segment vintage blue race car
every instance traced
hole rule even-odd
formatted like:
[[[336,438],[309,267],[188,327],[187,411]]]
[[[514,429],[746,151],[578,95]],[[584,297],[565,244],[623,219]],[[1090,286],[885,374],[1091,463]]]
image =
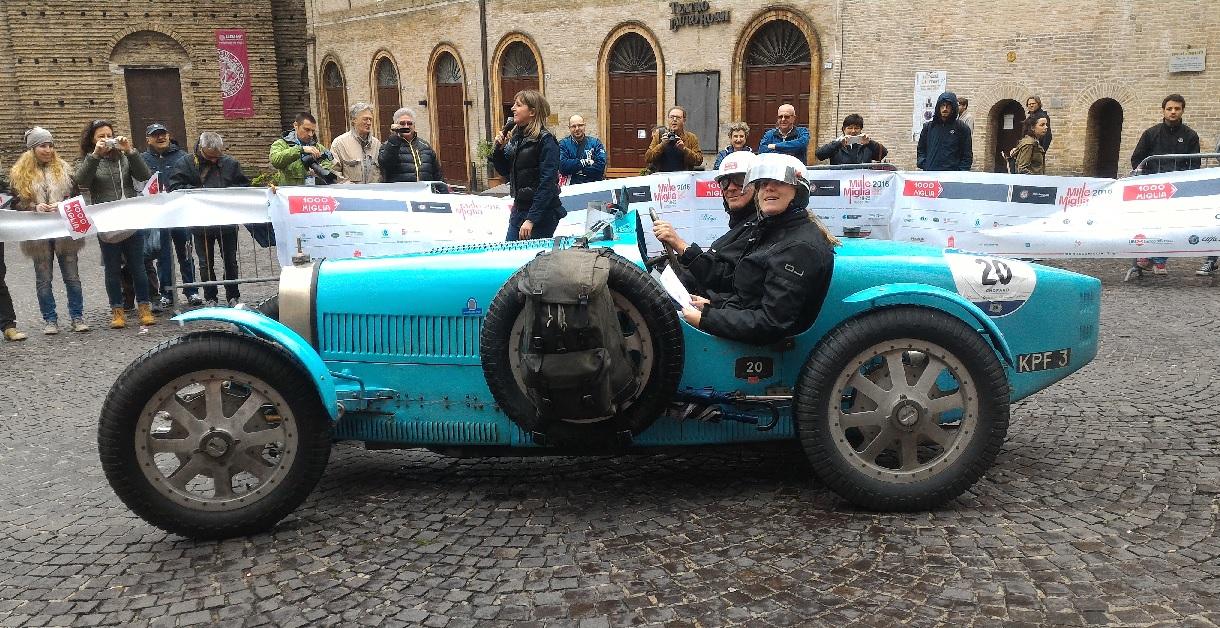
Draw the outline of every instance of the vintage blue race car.
[[[300,505],[323,475],[334,440],[360,440],[372,448],[427,448],[457,455],[521,455],[652,451],[662,447],[798,440],[819,480],[851,504],[878,511],[937,508],[961,494],[989,470],[1006,437],[1010,405],[1083,367],[1097,354],[1100,282],[1094,278],[1025,262],[894,242],[848,239],[837,251],[833,280],[819,315],[809,330],[771,346],[753,346],[708,335],[680,320],[670,297],[648,271],[637,212],[619,210],[579,238],[465,246],[387,258],[313,261],[305,259],[283,269],[278,295],[263,311],[211,308],[184,313],[175,320],[231,322],[235,331],[199,330],[159,345],[133,363],[113,385],[100,415],[99,450],[105,474],[121,500],[155,526],[189,537],[227,537],[267,530]],[[527,368],[522,267],[553,247],[610,248],[608,281],[631,378],[608,415],[545,421]]]

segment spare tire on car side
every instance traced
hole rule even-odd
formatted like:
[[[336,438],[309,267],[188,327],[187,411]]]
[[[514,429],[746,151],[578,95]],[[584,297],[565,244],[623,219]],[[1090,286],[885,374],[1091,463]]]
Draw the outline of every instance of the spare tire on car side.
[[[480,352],[486,381],[500,408],[540,445],[567,449],[596,450],[612,449],[624,445],[652,424],[671,400],[681,378],[684,362],[684,352],[681,327],[671,299],[651,277],[636,265],[616,254],[608,253],[609,275],[606,284],[612,296],[635,379],[635,389],[613,415],[593,420],[544,420],[527,391],[522,364],[521,338],[525,325],[526,297],[518,287],[527,274],[528,265],[517,271],[506,281],[490,304],[480,337]]]

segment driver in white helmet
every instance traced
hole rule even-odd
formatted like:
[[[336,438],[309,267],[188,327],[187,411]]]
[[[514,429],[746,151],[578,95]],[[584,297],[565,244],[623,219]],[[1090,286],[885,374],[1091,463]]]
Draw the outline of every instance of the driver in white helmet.
[[[711,334],[753,344],[766,345],[803,332],[813,324],[827,292],[834,267],[834,247],[840,243],[808,210],[809,188],[804,165],[798,158],[783,154],[772,153],[756,156],[748,172],[745,184],[754,186],[754,202],[758,216],[738,238],[746,243],[731,275],[731,289],[722,300],[684,308],[681,315],[690,324]]]
[[[688,243],[678,235],[671,223],[664,221],[653,222],[653,234],[659,241],[670,246],[678,256],[680,268],[673,269],[692,293],[692,299],[701,304],[723,299],[724,294],[732,290],[732,271],[747,242],[739,237],[746,231],[746,224],[757,215],[754,206],[754,187],[745,183],[746,174],[756,155],[747,151],[737,151],[723,158],[715,178],[721,189],[724,208],[729,217],[729,231],[715,241],[705,250],[695,243]]]

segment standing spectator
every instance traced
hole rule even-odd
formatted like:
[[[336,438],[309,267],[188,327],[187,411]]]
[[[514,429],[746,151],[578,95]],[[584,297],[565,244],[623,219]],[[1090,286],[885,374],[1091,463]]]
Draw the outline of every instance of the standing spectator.
[[[378,156],[381,143],[371,132],[374,120],[374,107],[366,102],[358,102],[349,109],[350,130],[334,139],[331,145],[334,161],[335,172],[347,183],[363,184],[381,182],[381,174],[378,162]]]
[[[774,152],[794,156],[803,162],[807,161],[807,151],[810,138],[808,128],[796,126],[796,110],[791,104],[783,104],[777,110],[777,126],[763,134],[757,153],[762,154]]]
[[[967,97],[958,97],[959,119],[970,129],[972,134],[974,130],[974,118],[973,113],[968,111],[969,101]]]
[[[743,122],[732,122],[729,127],[728,132],[729,144],[717,154],[714,164],[714,168],[719,169],[724,159],[732,152],[744,151],[753,153],[753,149],[747,144],[747,137],[749,133],[749,126]]]
[[[1013,151],[1013,157],[1016,163],[1016,174],[1045,175],[1045,150],[1039,140],[1049,132],[1049,120],[1044,117],[1029,116],[1023,123],[1023,137]]]
[[[1138,169],[1145,158],[1156,155],[1195,154],[1200,153],[1200,140],[1197,133],[1182,121],[1186,104],[1185,98],[1179,94],[1170,94],[1162,100],[1162,122],[1147,129],[1141,136],[1132,154],[1131,161],[1133,170]],[[1197,169],[1201,167],[1201,159],[1176,159],[1174,160],[1154,160],[1145,165],[1138,174],[1150,174]],[[1145,271],[1151,270],[1154,274],[1167,275],[1166,257],[1138,258],[1132,268]],[[1210,258],[1197,271],[1214,272],[1215,262]]]
[[[815,150],[815,155],[818,160],[829,160],[831,165],[844,165],[869,163],[882,161],[888,153],[887,149],[882,145],[863,132],[864,124],[863,118],[858,114],[849,114],[842,122],[842,135]]]
[[[917,151],[917,168],[926,171],[969,171],[973,162],[971,130],[964,123],[957,119],[957,99],[954,93],[946,91],[939,96],[936,102],[936,116],[924,124],[919,137]]]
[[[55,213],[60,202],[77,194],[68,164],[56,154],[52,134],[39,126],[25,132],[26,151],[17,160],[10,172],[10,181],[14,199],[14,208],[20,211]],[[76,332],[90,331],[83,318],[83,293],[79,273],[78,253],[86,241],[66,237],[21,242],[21,250],[33,260],[37,300],[44,323],[44,334],[55,334],[59,332],[57,308],[52,287],[54,265],[57,259],[67,298],[72,330]]]
[[[24,333],[16,329],[16,318],[15,311],[9,290],[5,282],[6,268],[4,257],[4,243],[0,241],[0,329],[6,341],[24,341],[28,336]]]
[[[1049,114],[1043,109],[1040,97],[1036,95],[1031,95],[1026,99],[1027,118],[1045,118],[1047,121],[1047,132],[1038,140],[1044,150],[1044,153],[1049,151],[1052,139],[1052,134]]]
[[[333,170],[333,157],[324,144],[318,141],[316,121],[312,114],[305,112],[297,115],[294,122],[293,130],[289,131],[271,145],[269,155],[270,164],[277,170],[272,179],[276,185],[301,185],[312,181],[316,175],[309,169],[309,164],[316,163],[326,170]]]
[[[80,187],[88,188],[91,205],[137,196],[135,181],[150,179],[151,173],[145,161],[139,157],[128,138],[114,136],[113,125],[107,120],[95,120],[83,128],[79,147],[83,157],[74,174],[74,180]],[[121,267],[124,263],[133,270],[141,268],[144,254],[144,234],[137,230],[123,230],[98,234],[104,267],[104,280],[112,316],[110,327],[118,329],[126,326],[121,285]],[[156,324],[156,319],[151,310],[148,279],[144,273],[132,272],[133,290],[141,326]]]
[[[176,257],[183,283],[195,283],[194,259],[192,255],[190,229],[185,227],[161,228],[160,238],[161,244],[160,254],[157,260],[157,274],[160,293],[158,304],[161,308],[169,308],[175,299],[171,287],[174,282],[173,264]],[[162,123],[153,123],[146,128],[148,150],[141,154],[152,172],[157,173],[161,188],[167,190],[179,163],[188,156]],[[198,288],[182,289],[190,305],[201,305],[202,301],[197,294]]]
[[[380,165],[382,181],[392,183],[399,182],[444,181],[440,163],[434,151],[427,141],[418,136],[415,123],[415,114],[411,109],[403,107],[395,112],[391,130],[394,134],[381,145],[378,160]]]
[[[510,241],[552,237],[559,221],[566,213],[559,199],[558,176],[560,152],[557,140],[545,126],[545,120],[550,114],[550,106],[541,93],[535,90],[524,90],[516,94],[512,107],[514,129],[502,132],[495,138],[495,147],[491,156],[492,164],[500,175],[508,178],[513,202],[506,238]]]
[[[603,180],[607,159],[606,151],[601,141],[586,134],[586,124],[582,116],[574,115],[569,118],[570,135],[559,142],[560,154],[559,173],[570,177],[569,184],[575,184],[599,181]]]
[[[171,189],[246,187],[250,182],[236,159],[224,154],[225,145],[222,136],[214,132],[205,132],[201,134],[193,155],[184,160],[171,184]],[[201,280],[205,282],[217,282],[214,266],[215,246],[219,242],[224,268],[224,280],[234,282],[225,284],[226,301],[229,306],[236,306],[240,298],[239,287],[235,281],[239,276],[237,257],[238,225],[194,227],[194,243],[199,255]],[[214,285],[204,287],[205,304],[212,307],[217,304],[218,288]]]
[[[686,110],[679,105],[669,109],[666,127],[659,128],[654,131],[651,143],[645,154],[644,159],[652,172],[671,172],[691,170],[701,165],[703,161],[698,139],[694,133],[685,130]]]

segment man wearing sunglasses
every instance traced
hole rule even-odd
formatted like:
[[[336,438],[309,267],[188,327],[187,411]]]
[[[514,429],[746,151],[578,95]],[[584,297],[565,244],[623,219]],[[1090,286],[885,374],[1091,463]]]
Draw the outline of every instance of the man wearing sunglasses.
[[[670,246],[678,256],[680,267],[673,269],[696,301],[713,302],[732,291],[732,274],[736,264],[747,247],[748,239],[741,237],[748,229],[756,215],[756,208],[754,204],[755,188],[745,183],[746,173],[757,156],[747,151],[738,151],[725,156],[715,178],[721,189],[724,208],[729,217],[729,231],[715,241],[705,250],[695,243],[688,243],[678,235],[671,224],[665,221],[655,221],[652,231],[659,241]]]
[[[382,181],[387,183],[402,182],[443,181],[443,176],[439,160],[431,146],[417,134],[414,111],[404,107],[395,112],[391,136],[381,145],[378,160],[380,166]]]

